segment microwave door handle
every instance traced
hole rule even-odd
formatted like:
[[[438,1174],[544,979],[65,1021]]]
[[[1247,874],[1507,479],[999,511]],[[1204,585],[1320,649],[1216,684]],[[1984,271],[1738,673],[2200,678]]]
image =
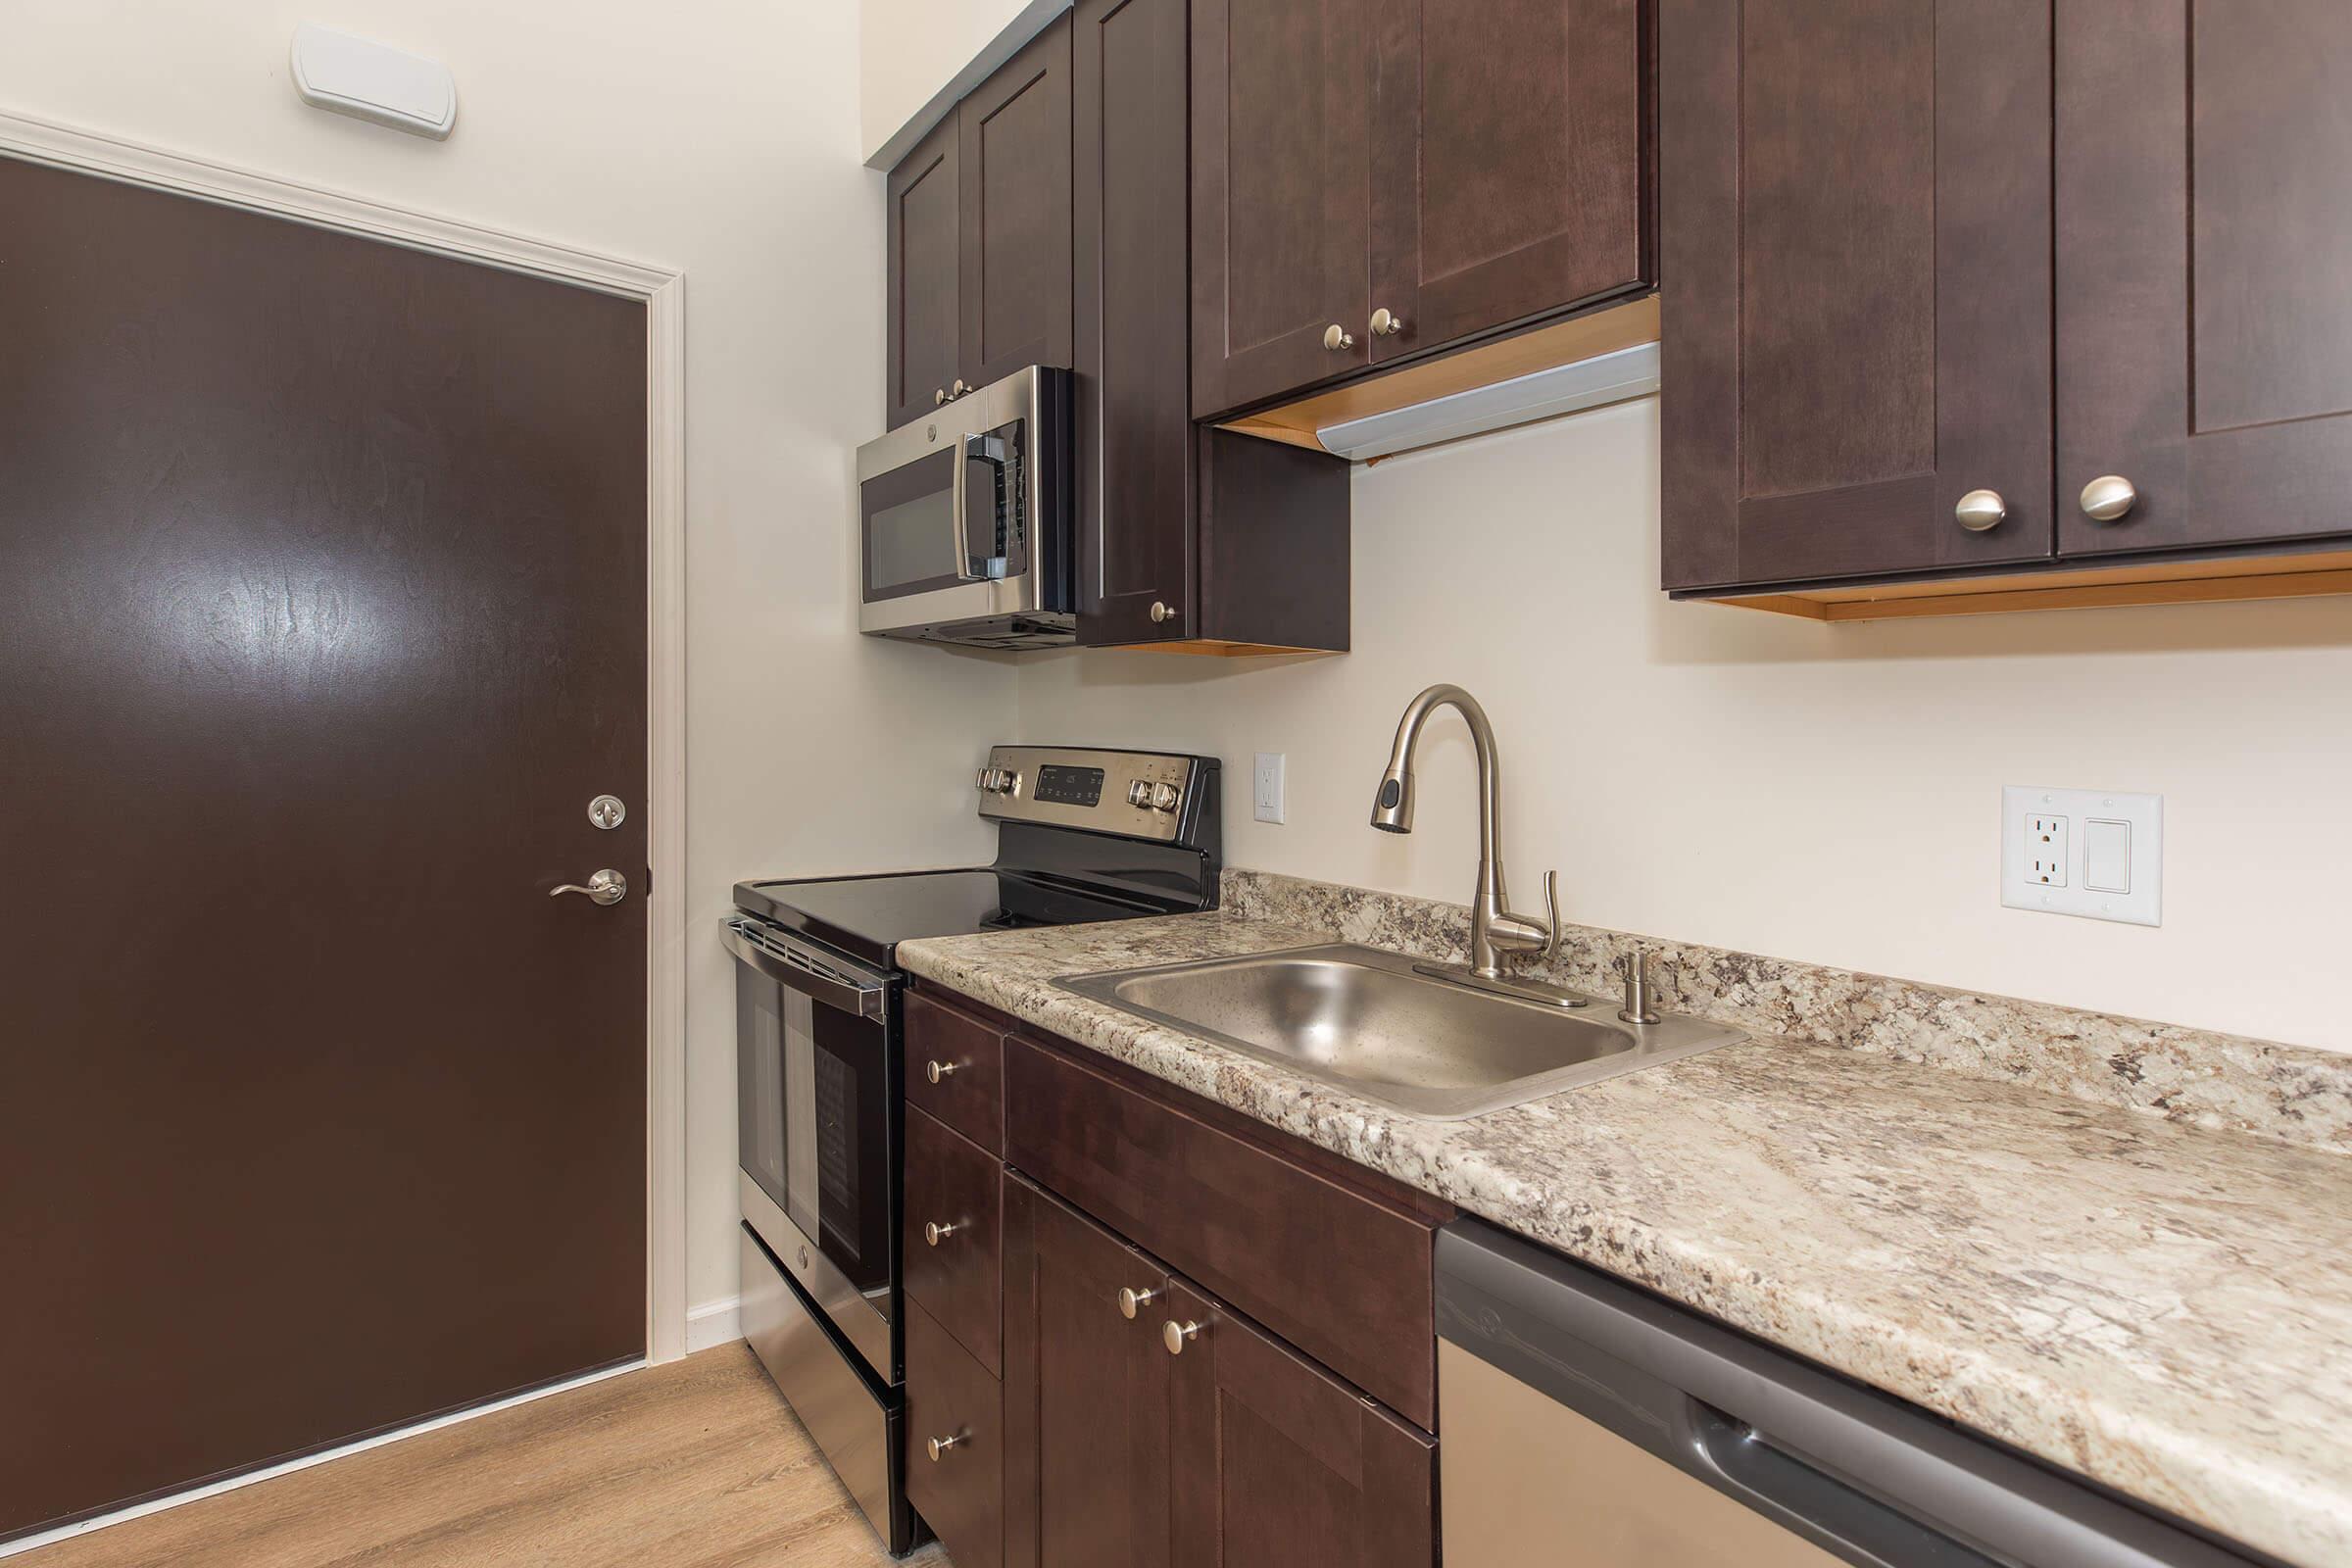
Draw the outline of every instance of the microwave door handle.
[[[736,959],[762,976],[810,997],[814,1001],[853,1015],[880,1020],[887,1016],[890,984],[887,980],[866,981],[813,957],[783,953],[781,938],[775,951],[754,940],[744,927],[731,920],[722,925],[721,941]]]
[[[1006,559],[995,553],[995,539],[990,540],[990,550],[984,555],[974,552],[969,535],[969,467],[973,462],[987,463],[997,474],[996,490],[1001,494],[1007,461],[988,450],[993,432],[971,432],[958,436],[953,494],[958,554],[957,574],[971,580],[992,580],[1004,576]],[[968,569],[975,558],[989,563],[987,571],[976,574]],[[992,502],[992,515],[997,509]]]
[[[957,578],[975,580],[969,568],[973,558],[968,529],[968,459],[970,435],[958,435],[956,441],[952,485],[952,504],[956,551],[956,571]]]

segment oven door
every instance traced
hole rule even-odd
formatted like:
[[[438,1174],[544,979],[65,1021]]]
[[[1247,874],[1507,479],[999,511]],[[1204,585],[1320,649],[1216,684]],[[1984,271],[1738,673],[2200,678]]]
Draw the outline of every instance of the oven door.
[[[814,1303],[886,1386],[900,1382],[895,1325],[898,1229],[897,1132],[898,978],[809,944],[773,926],[737,914],[721,934],[736,962],[738,1026],[739,1189],[745,1217]]]

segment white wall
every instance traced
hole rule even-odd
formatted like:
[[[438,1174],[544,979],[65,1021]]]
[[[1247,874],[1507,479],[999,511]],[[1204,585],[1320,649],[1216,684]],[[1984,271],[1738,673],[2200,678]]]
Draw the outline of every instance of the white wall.
[[[711,932],[737,878],[961,858],[987,851],[963,783],[982,746],[1012,726],[1013,677],[1004,665],[855,636],[848,503],[851,451],[881,427],[881,178],[859,167],[857,0],[771,6],[685,0],[650,9],[631,0],[580,0],[526,6],[465,0],[342,0],[330,10],[270,0],[14,0],[0,23],[0,107],[468,220],[685,270],[687,285],[689,864],[689,1301],[735,1294],[733,982]],[[450,141],[436,144],[302,107],[285,80],[291,29],[307,16],[444,60],[457,74],[461,118]]]
[[[862,40],[860,63],[860,159],[870,159],[1010,28],[1021,42],[1034,33],[1040,22],[1068,8],[1069,0],[858,0]]]
[[[1475,867],[1473,762],[1464,728],[1447,713],[1425,734],[1416,833],[1396,838],[1366,826],[1371,797],[1402,706],[1429,681],[1459,681],[1485,704],[1500,737],[1509,874],[1522,906],[1539,897],[1539,871],[1556,865],[1573,921],[2352,1051],[2340,982],[2352,871],[2352,600],[2038,613],[1831,627],[1729,608],[1669,603],[1657,589],[1657,405],[1651,400],[1355,469],[1353,654],[1268,663],[1102,652],[1035,657],[1020,677],[1024,738],[1147,743],[1219,754],[1228,765],[1226,851],[1233,863],[1466,902]],[[2004,909],[1996,898],[1998,789],[2006,782],[2155,791],[2166,796],[2165,925],[2152,929]],[[1289,753],[1289,823],[1251,822],[1247,770],[1256,750]]]

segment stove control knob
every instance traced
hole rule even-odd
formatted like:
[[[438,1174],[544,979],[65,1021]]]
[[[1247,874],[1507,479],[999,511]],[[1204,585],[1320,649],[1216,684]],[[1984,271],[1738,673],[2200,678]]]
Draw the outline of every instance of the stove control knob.
[[[1152,808],[1164,812],[1174,811],[1181,798],[1179,790],[1174,785],[1162,782],[1151,786],[1149,803]]]
[[[1127,792],[1127,800],[1130,805],[1140,808],[1147,808],[1152,804],[1152,786],[1149,780],[1137,779],[1130,782]]]
[[[1006,769],[992,766],[981,768],[976,775],[976,785],[980,792],[999,795],[1010,794],[1016,782],[1016,774]]]

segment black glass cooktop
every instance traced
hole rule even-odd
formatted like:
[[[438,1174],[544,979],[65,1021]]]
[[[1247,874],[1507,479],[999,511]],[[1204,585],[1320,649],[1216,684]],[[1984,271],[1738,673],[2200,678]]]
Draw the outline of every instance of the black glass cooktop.
[[[736,888],[737,906],[871,963],[889,967],[899,941],[1046,925],[1062,925],[1170,912],[1167,907],[1008,870],[971,868],[808,880],[741,883]]]

